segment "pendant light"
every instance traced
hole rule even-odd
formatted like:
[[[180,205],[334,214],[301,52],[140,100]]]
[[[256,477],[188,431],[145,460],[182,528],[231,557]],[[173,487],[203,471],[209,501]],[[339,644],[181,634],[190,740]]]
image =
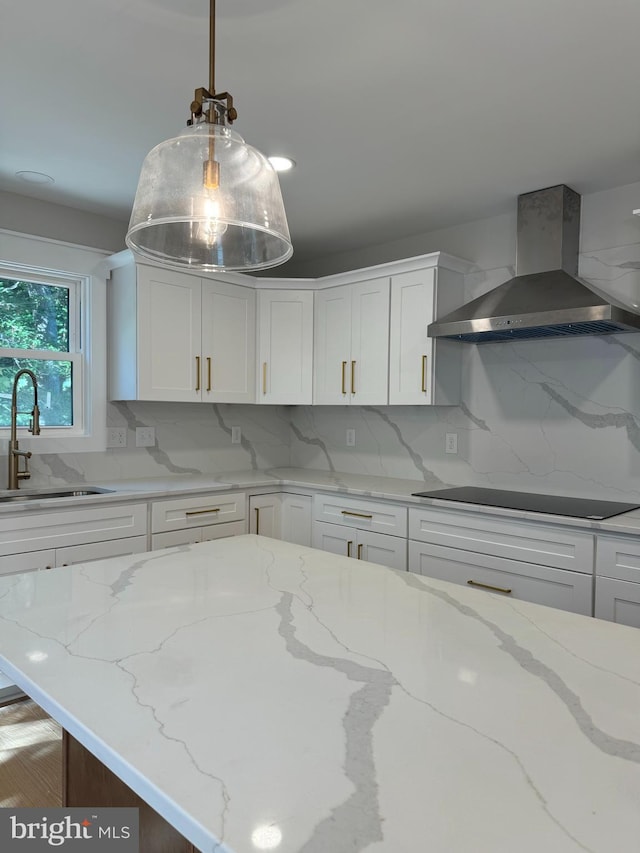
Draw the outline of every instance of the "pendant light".
[[[215,0],[210,0],[210,89],[196,89],[187,126],[178,136],[161,143],[151,150],[143,163],[126,239],[127,246],[137,255],[169,266],[207,271],[264,269],[286,262],[293,252],[277,174],[270,161],[229,127],[238,116],[229,92],[216,93],[214,81],[215,55]]]

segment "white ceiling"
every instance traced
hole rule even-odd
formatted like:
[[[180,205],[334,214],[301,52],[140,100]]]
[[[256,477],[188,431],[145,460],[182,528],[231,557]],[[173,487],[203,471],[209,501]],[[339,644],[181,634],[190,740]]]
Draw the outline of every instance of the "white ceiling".
[[[299,167],[280,178],[297,260],[372,245],[512,209],[518,194],[562,182],[585,194],[640,180],[640,92],[636,68],[640,29],[639,0],[251,0],[217,0],[216,88],[232,92],[240,116],[233,128],[266,154],[290,154]],[[127,221],[143,157],[155,144],[176,134],[185,125],[194,88],[208,85],[208,1],[193,0],[0,0],[0,189],[44,199]],[[56,184],[40,187],[17,180],[17,170],[35,170],[53,175]]]

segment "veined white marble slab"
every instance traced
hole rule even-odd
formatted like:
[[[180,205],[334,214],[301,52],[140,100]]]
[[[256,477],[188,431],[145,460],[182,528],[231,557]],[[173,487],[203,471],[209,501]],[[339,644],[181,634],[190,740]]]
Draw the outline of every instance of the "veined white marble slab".
[[[204,853],[253,853],[262,849],[288,853],[515,853],[637,853],[640,831],[640,631],[497,596],[262,537],[242,537],[0,579],[0,667]]]

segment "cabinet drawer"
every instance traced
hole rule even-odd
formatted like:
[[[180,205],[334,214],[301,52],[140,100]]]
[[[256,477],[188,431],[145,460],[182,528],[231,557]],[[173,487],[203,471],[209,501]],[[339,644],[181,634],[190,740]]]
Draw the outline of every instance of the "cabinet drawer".
[[[596,542],[596,575],[632,582],[640,583],[640,541],[636,540],[604,535],[598,535]]]
[[[314,499],[314,520],[319,521],[340,524],[361,529],[403,537],[407,537],[407,508],[370,501],[344,498],[321,494],[315,494]]]
[[[155,502],[152,505],[152,532],[157,533],[221,523],[242,520],[246,517],[246,497],[244,493],[222,493],[213,495]]]
[[[17,517],[5,517],[0,520],[0,555],[26,552],[142,535],[147,535],[147,512],[146,503],[136,505],[111,505],[98,508],[84,509],[76,507],[67,511],[34,514],[26,512]]]
[[[183,529],[154,534],[152,536],[152,550],[156,550],[181,545],[190,545],[217,539],[246,534],[246,521],[230,522],[189,529]]]
[[[538,565],[559,568],[593,575],[594,536],[588,533],[563,530],[550,526],[541,526],[531,523],[490,518],[479,514],[449,512],[426,508],[409,510],[409,538],[435,545],[526,562]]]
[[[586,615],[592,615],[593,579],[588,575],[479,554],[472,555],[466,551],[409,541],[409,570],[427,576],[474,587],[479,591],[495,592],[509,598],[524,600]],[[491,590],[484,589],[482,585],[496,588]]]
[[[597,577],[595,595],[595,617],[633,627],[640,628],[640,584],[616,579]]]

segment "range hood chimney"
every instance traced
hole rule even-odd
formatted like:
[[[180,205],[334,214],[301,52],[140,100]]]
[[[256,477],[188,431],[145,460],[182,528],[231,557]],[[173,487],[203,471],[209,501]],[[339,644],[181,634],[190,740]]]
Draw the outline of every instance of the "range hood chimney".
[[[580,225],[580,196],[566,185],[560,185],[518,196],[516,277],[463,306],[428,326],[428,335],[475,343],[593,334],[600,335],[640,330],[640,316],[599,296],[577,278]]]

